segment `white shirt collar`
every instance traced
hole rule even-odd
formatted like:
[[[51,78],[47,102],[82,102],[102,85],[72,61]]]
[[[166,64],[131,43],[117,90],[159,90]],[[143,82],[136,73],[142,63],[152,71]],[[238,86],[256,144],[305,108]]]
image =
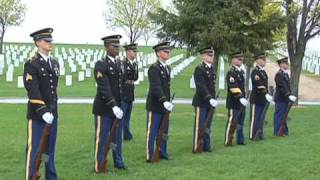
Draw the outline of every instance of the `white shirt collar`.
[[[38,52],[45,61],[47,62],[50,56],[49,54],[48,56],[44,54],[39,51]]]
[[[132,64],[136,62],[136,60],[135,59],[131,60],[128,58],[127,58],[131,65],[134,65]]]
[[[203,61],[210,69],[212,65],[213,64],[206,63],[208,62]]]
[[[280,68],[280,70],[287,74],[289,74],[289,70],[287,70]]]
[[[107,55],[108,58],[114,63],[115,62],[115,58],[111,56]]]
[[[237,69],[235,70],[241,71],[241,68],[235,65],[232,65]]]
[[[159,60],[158,60],[160,63],[161,64],[165,67],[167,66],[166,63]]]
[[[258,68],[262,70],[265,70],[264,67],[262,67],[258,65],[257,66]]]

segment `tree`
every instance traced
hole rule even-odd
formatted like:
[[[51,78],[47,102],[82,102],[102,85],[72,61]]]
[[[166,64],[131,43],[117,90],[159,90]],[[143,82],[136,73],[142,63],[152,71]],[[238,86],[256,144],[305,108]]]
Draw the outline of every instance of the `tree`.
[[[151,38],[153,37],[157,29],[158,28],[154,25],[156,24],[152,24],[152,23],[148,25],[142,32],[142,36],[144,41],[145,41],[145,45],[148,46],[148,43],[150,39]]]
[[[188,46],[189,50],[204,46],[213,45],[217,56],[222,55],[227,55],[234,51],[242,51],[248,56],[246,63],[252,65],[252,55],[261,51],[275,48],[275,35],[285,27],[283,23],[284,19],[280,7],[272,8],[268,0],[258,0],[254,1],[240,0],[199,0],[195,1],[191,0],[174,0],[174,6],[176,11],[169,11],[165,9],[161,9],[151,16],[154,22],[161,26],[160,31],[165,32],[160,34],[167,36],[167,39],[171,39],[178,41]]]
[[[293,94],[298,97],[300,77],[302,68],[302,62],[305,53],[307,42],[311,39],[320,34],[320,6],[319,4],[320,0],[284,0],[284,6],[287,17],[287,47],[290,60],[291,78],[291,85]]]
[[[0,0],[0,54],[4,53],[3,52],[3,44],[4,36],[6,31],[9,26],[16,26],[20,25],[23,21],[25,16],[26,6],[26,5],[21,3],[21,0]]]
[[[122,28],[130,39],[130,43],[133,43],[139,39],[143,33],[145,31],[149,28],[150,20],[148,14],[153,11],[160,7],[160,0],[107,0],[106,6],[107,4],[108,10],[104,14],[105,20],[107,27],[116,28]]]

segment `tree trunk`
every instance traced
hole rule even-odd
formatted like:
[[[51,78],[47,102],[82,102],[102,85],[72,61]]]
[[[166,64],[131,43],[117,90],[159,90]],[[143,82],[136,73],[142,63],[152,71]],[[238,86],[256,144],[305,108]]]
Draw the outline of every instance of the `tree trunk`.
[[[291,69],[290,76],[290,84],[292,92],[293,95],[297,97],[298,97],[299,93],[299,86],[300,78],[302,67],[302,62],[304,55],[304,50],[299,50],[301,51],[297,51],[296,54],[292,55],[290,55],[290,71]],[[296,104],[298,104],[298,101],[296,101]]]
[[[3,54],[3,46],[4,34],[4,30],[1,34],[0,41],[0,54]]]

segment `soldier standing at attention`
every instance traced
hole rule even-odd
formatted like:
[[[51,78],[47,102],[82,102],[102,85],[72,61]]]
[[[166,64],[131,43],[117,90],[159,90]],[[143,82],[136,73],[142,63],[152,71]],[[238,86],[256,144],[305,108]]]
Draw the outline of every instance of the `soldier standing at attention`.
[[[113,35],[102,38],[107,53],[105,57],[101,60],[96,62],[94,70],[95,79],[97,84],[97,91],[93,106],[93,113],[95,117],[95,164],[94,168],[96,173],[98,173],[102,171],[103,164],[106,160],[105,153],[105,145],[110,135],[110,131],[114,123],[119,123],[119,127],[116,129],[116,133],[115,137],[112,141],[114,146],[113,145],[112,151],[114,163],[115,168],[123,170],[126,169],[122,156],[122,139],[121,135],[122,125],[121,120],[124,112],[120,109],[121,99],[121,84],[122,80],[121,61],[115,58],[119,53],[120,41],[121,35]]]
[[[54,180],[58,179],[55,164],[55,150],[57,131],[58,118],[57,109],[57,90],[59,75],[59,63],[51,57],[50,53],[53,49],[52,40],[53,42],[52,36],[53,28],[46,28],[35,32],[30,35],[33,39],[38,50],[34,56],[24,64],[24,73],[23,75],[24,85],[27,91],[29,101],[28,102],[27,112],[28,126],[28,141],[26,153],[25,179],[30,180],[40,178],[40,169],[36,171],[36,159],[41,145],[41,141],[45,127],[49,125],[49,135],[47,141],[45,153],[40,155],[41,158],[45,154],[48,158],[47,162],[45,162],[45,179],[50,180]]]
[[[268,93],[268,77],[266,72],[264,68],[266,64],[266,55],[263,51],[263,53],[256,54],[254,58],[255,60],[256,66],[251,73],[252,91],[250,98],[250,104],[251,102],[250,111],[250,115],[251,119],[250,123],[249,138],[251,140],[262,140],[264,135],[262,127],[263,127],[263,123],[265,112],[263,112],[266,106],[267,106],[267,102],[273,102],[273,97],[269,94]]]
[[[170,101],[170,67],[165,63],[170,57],[171,48],[169,42],[164,42],[156,45],[152,48],[155,50],[157,58],[157,62],[156,62],[150,66],[148,72],[149,86],[149,90],[147,98],[146,106],[147,114],[147,131],[146,154],[146,162],[153,162],[154,152],[154,147],[157,135],[163,119],[164,113],[173,111],[173,105]],[[168,160],[167,145],[167,139],[163,139],[161,144],[160,151],[161,159]],[[164,131],[167,138],[168,136],[168,126]]]
[[[134,97],[134,90],[135,86],[134,83],[138,78],[138,66],[136,60],[135,61],[137,54],[137,44],[131,44],[124,46],[125,49],[127,54],[126,58],[123,62],[124,79],[124,83],[122,93],[122,97],[121,108],[124,112],[123,117],[123,136],[124,140],[132,140],[133,136],[131,132],[130,131],[130,125],[131,113],[133,105]]]
[[[237,141],[236,139],[238,145],[245,145],[244,140],[243,129],[243,125],[245,118],[245,107],[247,106],[248,102],[246,98],[245,87],[245,82],[244,71],[240,68],[243,63],[244,59],[244,54],[238,52],[231,55],[232,59],[232,68],[228,71],[226,76],[227,86],[228,93],[227,94],[226,106],[228,110],[228,118],[226,126],[225,139],[225,146],[232,146],[232,142],[233,136],[235,129],[237,132]]]
[[[285,112],[289,111],[289,103],[293,103],[295,102],[297,98],[293,95],[292,94],[290,85],[290,81],[288,67],[289,69],[288,58],[286,57],[281,59],[277,61],[279,65],[280,68],[275,77],[276,86],[275,97],[275,103],[274,124],[274,135],[276,136],[280,136],[279,129],[281,128],[282,124],[287,113]],[[286,122],[284,125],[284,134],[282,134],[288,136],[288,127]]]
[[[218,105],[218,101],[216,99],[215,85],[216,79],[216,74],[214,66],[214,51],[212,47],[207,47],[199,50],[200,56],[201,54],[202,63],[195,68],[194,75],[194,79],[196,87],[196,92],[193,98],[192,104],[195,108],[195,121],[194,125],[193,148],[194,153],[205,151],[203,152],[212,152],[211,141],[211,128],[212,116],[208,118],[210,109],[214,108]]]

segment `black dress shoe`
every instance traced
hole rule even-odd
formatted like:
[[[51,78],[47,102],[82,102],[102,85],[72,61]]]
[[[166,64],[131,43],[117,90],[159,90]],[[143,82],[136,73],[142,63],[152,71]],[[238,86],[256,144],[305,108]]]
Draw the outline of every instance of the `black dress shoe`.
[[[166,160],[170,160],[168,156],[161,156],[161,159]]]
[[[243,146],[247,144],[243,143],[237,143],[238,145],[242,145]]]
[[[127,170],[129,169],[125,166],[120,166],[122,167],[115,167],[116,169],[121,170]]]
[[[204,150],[202,151],[205,152],[212,152],[213,151],[211,147],[210,149]]]

